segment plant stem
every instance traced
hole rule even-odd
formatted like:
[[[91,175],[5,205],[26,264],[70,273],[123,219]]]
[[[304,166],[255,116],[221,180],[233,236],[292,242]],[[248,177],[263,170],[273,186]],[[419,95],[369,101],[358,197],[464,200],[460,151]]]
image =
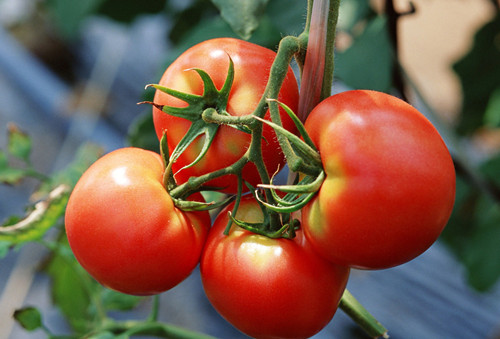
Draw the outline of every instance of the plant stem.
[[[340,2],[342,0],[330,0],[329,9],[329,13],[327,25],[326,47],[325,60],[325,66],[323,79],[323,83],[321,95],[321,99],[324,99],[330,96],[332,88],[334,76],[334,53],[336,33],[336,29],[338,21]]]
[[[152,321],[157,321],[158,317],[159,309],[159,303],[160,303],[159,299],[159,295],[155,295],[151,298],[153,299],[152,301],[153,303],[151,313],[149,317],[149,320]]]
[[[334,65],[334,53],[336,30],[337,25],[340,0],[316,0],[309,10],[312,11],[310,18],[310,24],[306,25],[308,32],[308,40],[304,66],[302,73],[298,117],[304,122],[310,111],[322,100],[331,95],[331,90],[333,81]]]
[[[381,336],[388,339],[387,329],[372,316],[354,297],[350,292],[346,289],[341,299],[339,307],[365,331],[369,336],[373,338],[377,338]]]
[[[114,322],[100,329],[96,332],[89,334],[89,337],[93,335],[105,332],[110,332],[121,335],[125,338],[135,335],[139,335],[139,334],[172,339],[215,339],[214,337],[172,325],[154,321],[128,321],[126,322]]]

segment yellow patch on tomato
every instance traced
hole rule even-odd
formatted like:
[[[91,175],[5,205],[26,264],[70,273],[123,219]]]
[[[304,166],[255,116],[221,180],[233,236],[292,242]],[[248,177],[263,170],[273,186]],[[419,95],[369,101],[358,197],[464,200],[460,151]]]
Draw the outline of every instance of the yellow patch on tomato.
[[[274,258],[281,256],[283,251],[282,247],[277,245],[277,241],[260,235],[253,235],[242,243],[240,250],[244,253],[246,258],[251,261],[254,266],[260,269],[264,270],[266,269],[275,262]]]
[[[232,114],[237,115],[242,115],[251,113],[255,108],[260,98],[256,94],[253,83],[241,83],[238,87],[233,89],[231,93],[228,110],[230,110]]]

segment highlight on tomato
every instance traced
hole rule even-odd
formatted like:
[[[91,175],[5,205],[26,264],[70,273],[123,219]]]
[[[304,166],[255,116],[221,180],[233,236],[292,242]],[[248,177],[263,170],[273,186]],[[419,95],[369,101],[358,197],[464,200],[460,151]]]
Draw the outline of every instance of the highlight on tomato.
[[[228,222],[228,212],[232,210],[233,205],[229,205],[218,215],[210,232],[203,252],[200,266],[203,285],[206,295],[213,306],[225,319],[239,330],[250,336],[258,338],[307,338],[318,332],[327,325],[335,313],[349,276],[349,268],[332,264],[313,251],[299,229],[294,239],[278,238],[274,239],[247,231],[233,224],[228,236],[222,234]],[[242,199],[236,215],[236,219],[251,223],[260,223],[264,220],[263,212],[256,201],[248,197]]]
[[[135,295],[151,295],[163,292],[175,286],[187,277],[198,264],[204,242],[210,226],[210,218],[208,212],[184,212],[175,207],[171,198],[162,184],[164,167],[161,157],[153,152],[137,148],[122,148],[107,154],[95,162],[81,177],[70,196],[65,217],[67,237],[72,250],[80,264],[100,283],[119,292]],[[203,199],[198,194],[196,200]]]
[[[232,116],[244,116],[252,113],[261,99],[267,84],[270,69],[276,55],[274,51],[252,43],[232,38],[218,38],[201,42],[182,53],[167,69],[159,81],[159,85],[181,92],[201,96],[207,89],[201,76],[195,69],[204,71],[211,79],[217,90],[222,90],[226,81],[231,59],[234,66],[234,78],[228,96],[221,92],[216,99],[210,97],[202,108],[213,107],[221,114],[228,114]],[[198,176],[225,168],[241,158],[250,145],[251,137],[249,132],[226,125],[220,125],[206,154],[195,165],[189,166],[197,159],[203,148],[206,136],[198,136],[180,156],[172,166],[177,182],[183,183],[193,176]],[[159,139],[166,133],[169,149],[171,153],[184,137],[191,127],[191,120],[168,114],[153,106],[153,118],[156,132]],[[262,138],[262,156],[269,173],[274,173],[278,168],[282,168],[285,161],[272,127],[264,126]],[[292,69],[288,66],[288,71],[277,99],[294,109],[298,106],[298,85]],[[226,193],[237,193],[237,177],[233,175],[225,175],[208,182],[207,186],[220,187]],[[157,89],[153,100],[156,105],[184,108],[189,105],[184,101]],[[243,168],[242,178],[254,186],[260,183],[260,177],[253,163],[249,163]],[[287,114],[282,111],[281,116],[283,127],[291,131],[295,131],[295,126]],[[201,116],[202,111],[193,112]],[[265,118],[270,120],[268,111]]]
[[[334,263],[365,269],[381,269],[395,266],[411,260],[421,254],[435,242],[446,225],[452,211],[455,195],[455,174],[453,162],[447,147],[438,132],[426,117],[409,104],[393,96],[375,91],[353,90],[331,96],[316,106],[306,120],[305,127],[320,154],[326,177],[317,195],[302,211],[304,233],[317,251]]]

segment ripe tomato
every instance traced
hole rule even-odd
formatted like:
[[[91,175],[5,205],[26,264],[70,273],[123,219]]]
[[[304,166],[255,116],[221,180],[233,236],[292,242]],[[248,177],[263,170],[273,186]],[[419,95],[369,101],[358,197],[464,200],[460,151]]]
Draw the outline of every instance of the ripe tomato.
[[[229,206],[218,215],[209,234],[200,264],[202,281],[207,297],[214,307],[225,319],[242,332],[257,338],[304,338],[309,337],[320,331],[332,319],[347,282],[350,268],[334,265],[315,253],[310,247],[300,229],[294,239],[273,239],[247,231],[233,225],[229,235],[225,236],[223,232],[228,221],[227,213],[233,206]],[[262,222],[263,216],[261,209],[253,199],[243,199],[236,217],[247,222]]]
[[[380,92],[357,90],[338,94],[328,98],[315,107],[306,120],[305,127],[320,152],[326,178],[316,197],[303,210],[303,224],[306,236],[320,253],[333,262],[354,267],[368,269],[380,269],[395,266],[411,260],[422,253],[435,242],[448,221],[453,207],[455,194],[455,171],[449,151],[435,128],[425,117],[409,104],[395,97]]]
[[[226,112],[234,116],[239,116],[251,114],[260,100],[266,86],[270,69],[276,55],[272,50],[241,40],[230,38],[219,38],[205,41],[190,48],[181,55],[167,68],[160,81],[160,85],[183,92],[199,95],[203,93],[203,83],[200,77],[192,68],[201,69],[209,74],[217,88],[221,89],[226,77],[229,65],[229,55],[234,63],[234,80],[230,93]],[[212,145],[202,160],[192,167],[182,170],[175,175],[180,184],[186,181],[192,176],[197,176],[227,167],[240,158],[250,145],[250,134],[228,126],[220,126]],[[159,140],[166,129],[169,149],[172,151],[186,133],[190,125],[190,120],[172,116],[153,107],[154,124]],[[284,158],[273,130],[268,126],[264,126],[262,145],[263,158],[269,173],[274,173],[278,167],[284,165]],[[292,70],[289,68],[278,99],[293,109],[298,107],[298,86]],[[199,138],[185,151],[173,166],[174,173],[195,160],[202,149],[204,137]],[[224,192],[233,193],[237,192],[237,177],[227,175],[211,181],[207,185],[225,188]],[[178,107],[188,106],[185,102],[157,90],[154,99],[156,104]],[[254,164],[250,163],[243,169],[243,178],[254,186],[261,182]],[[295,132],[295,126],[286,113],[282,112],[281,118],[284,128]],[[265,117],[269,119],[269,111]]]
[[[163,164],[159,155],[153,152],[135,148],[123,148],[112,152],[99,159],[81,177],[70,197],[65,217],[67,237],[74,254],[82,266],[100,283],[112,289],[125,293],[136,295],[147,295],[158,294],[175,286],[188,276],[197,264],[210,226],[210,218],[208,212],[185,212],[178,210],[162,184]]]

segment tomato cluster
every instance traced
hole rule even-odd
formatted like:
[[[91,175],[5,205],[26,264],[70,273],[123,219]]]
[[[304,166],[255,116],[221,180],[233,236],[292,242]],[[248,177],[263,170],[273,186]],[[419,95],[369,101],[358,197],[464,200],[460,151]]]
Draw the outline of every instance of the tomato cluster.
[[[452,159],[445,144],[432,124],[412,106],[388,94],[363,90],[348,91],[329,97],[315,107],[302,127],[297,129],[292,119],[281,110],[281,126],[290,131],[305,130],[312,145],[319,154],[324,180],[312,199],[299,210],[277,218],[289,222],[287,237],[271,237],[258,230],[276,210],[268,209],[263,194],[256,193],[242,194],[241,183],[254,188],[262,181],[262,170],[252,161],[245,162],[238,172],[220,172],[244,156],[258,137],[259,159],[271,175],[284,164],[285,158],[272,128],[266,125],[245,125],[204,122],[193,116],[193,111],[213,109],[226,117],[243,117],[252,115],[265,91],[275,52],[237,39],[214,39],[194,46],[179,57],[166,71],[157,87],[153,111],[156,133],[168,150],[183,150],[175,158],[132,147],[116,150],[102,157],[87,170],[76,185],[68,203],[65,222],[69,243],[78,261],[101,284],[121,292],[136,295],[149,295],[161,293],[181,283],[199,263],[204,291],[215,309],[229,322],[244,333],[257,338],[307,338],[320,331],[333,318],[346,285],[351,268],[380,269],[399,265],[415,258],[434,243],[447,223],[454,203],[455,175]],[[220,210],[212,221],[200,191],[213,188],[238,197]],[[277,100],[296,110],[298,98],[297,81],[289,68]],[[215,172],[220,173],[192,189],[193,180]],[[191,129],[198,124],[202,134]],[[178,147],[192,133],[189,142]],[[179,186],[186,189],[178,194]]]

